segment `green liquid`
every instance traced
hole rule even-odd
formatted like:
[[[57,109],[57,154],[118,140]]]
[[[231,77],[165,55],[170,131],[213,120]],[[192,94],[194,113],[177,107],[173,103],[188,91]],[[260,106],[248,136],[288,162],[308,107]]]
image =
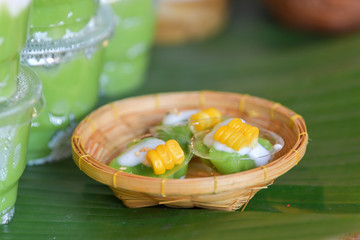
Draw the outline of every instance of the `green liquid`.
[[[16,77],[19,71],[19,53],[25,43],[28,26],[28,20],[29,12],[31,4],[19,13],[16,15],[12,15],[9,11],[6,5],[2,4],[0,7],[0,102],[5,100],[14,94],[16,90]]]
[[[30,123],[21,126],[13,125],[8,121],[14,120],[14,122],[20,119],[31,119],[31,113],[27,111],[16,115],[13,118],[5,120],[1,119],[0,134],[0,224],[4,224],[11,220],[13,213],[13,207],[16,201],[18,182],[24,170],[26,163],[25,157],[26,157]],[[27,31],[30,5],[16,15],[12,15],[4,4],[0,8],[0,97],[0,101],[5,100],[12,96],[16,92],[17,86],[17,77],[19,70],[19,54],[25,42]]]
[[[70,61],[61,63],[51,67],[37,66],[32,68],[39,76],[43,84],[43,91],[46,101],[46,106],[43,112],[32,124],[29,146],[28,161],[48,157],[54,148],[60,148],[63,143],[69,143],[71,139],[61,139],[61,132],[66,133],[64,132],[72,122],[77,122],[94,108],[98,99],[98,84],[102,66],[103,56],[103,49],[99,50],[90,57],[85,56],[83,52],[77,53]],[[71,149],[69,145],[67,151]],[[70,136],[62,136],[67,138]],[[60,139],[56,142],[56,138]],[[50,161],[55,159],[49,159]]]
[[[34,5],[32,13],[30,28],[30,34],[32,35],[39,32],[42,33],[46,33],[46,37],[54,40],[62,38],[66,33],[68,31],[74,32],[78,32],[89,22],[91,18],[95,15],[98,8],[98,1],[92,0],[34,0]]]
[[[19,56],[17,55],[16,57],[8,61],[0,63],[0,102],[5,100],[12,96],[15,92],[17,87],[17,75],[19,71]]]
[[[30,124],[26,124],[21,126],[1,126],[0,129],[0,203],[0,219],[2,219],[7,210],[12,208],[16,202],[18,182],[24,170],[26,163],[25,157],[26,157],[27,148]]]
[[[149,50],[152,43],[154,28],[154,11],[153,2],[148,0],[119,0],[111,4],[115,14],[114,20],[116,25],[114,35],[109,45],[106,50],[106,54],[103,72],[101,79],[101,92],[104,96],[113,97],[134,90],[142,84],[148,60]]]
[[[28,25],[28,20],[30,8],[30,3],[29,6],[15,16],[12,16],[9,11],[4,5],[0,6],[0,63],[6,60],[12,59],[20,52],[22,48],[25,43],[27,33]]]

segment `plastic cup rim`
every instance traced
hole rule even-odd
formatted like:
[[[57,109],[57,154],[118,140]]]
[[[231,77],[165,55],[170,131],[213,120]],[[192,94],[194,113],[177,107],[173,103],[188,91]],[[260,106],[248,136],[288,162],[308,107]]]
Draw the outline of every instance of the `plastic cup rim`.
[[[15,93],[11,97],[4,101],[0,103],[0,119],[11,118],[18,114],[20,114],[24,111],[33,108],[33,112],[31,116],[27,119],[21,122],[14,123],[14,125],[19,124],[23,124],[28,122],[39,115],[43,108],[45,104],[44,98],[42,94],[42,84],[39,78],[32,70],[25,66],[20,66],[20,70],[17,79],[17,89]],[[24,91],[24,93],[21,92]]]

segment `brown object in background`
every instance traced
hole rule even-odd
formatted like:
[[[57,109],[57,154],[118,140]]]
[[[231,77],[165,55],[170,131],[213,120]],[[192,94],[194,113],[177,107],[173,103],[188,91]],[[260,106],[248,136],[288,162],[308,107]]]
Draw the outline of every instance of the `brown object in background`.
[[[339,33],[352,31],[360,28],[360,0],[264,0],[273,14],[287,25],[294,28],[325,33]]]
[[[117,197],[128,207],[135,208],[151,206],[162,204],[168,206],[186,208],[197,207],[229,211],[233,211],[245,206],[249,201],[259,190],[267,188],[277,178],[295,166],[305,154],[308,138],[305,122],[301,117],[289,109],[278,104],[264,99],[240,94],[224,92],[201,91],[199,92],[184,92],[156,94],[130,98],[117,101],[106,105],[94,111],[79,124],[75,131],[72,139],[73,157],[75,164],[90,177],[109,186]],[[248,122],[277,133],[284,139],[285,144],[282,150],[266,165],[242,172],[226,175],[216,175],[209,173],[207,166],[202,167],[196,162],[190,162],[187,179],[170,179],[152,178],[123,172],[108,166],[109,162],[121,153],[127,144],[133,140],[140,137],[148,132],[149,128],[159,124],[167,113],[175,108],[179,110],[192,109],[203,109],[215,106],[223,115],[240,116]]]
[[[360,240],[360,233],[356,233],[354,234],[350,234],[341,239],[342,240]]]
[[[158,0],[157,7],[156,43],[161,44],[177,44],[193,40],[204,39],[217,33],[224,26],[227,21],[228,15],[228,0]]]

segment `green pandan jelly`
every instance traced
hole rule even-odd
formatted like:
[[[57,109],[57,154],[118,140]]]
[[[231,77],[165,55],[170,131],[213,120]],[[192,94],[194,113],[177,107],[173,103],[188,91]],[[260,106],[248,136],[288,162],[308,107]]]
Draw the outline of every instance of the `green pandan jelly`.
[[[0,104],[0,224],[8,223],[11,219],[14,213],[14,205],[16,201],[18,182],[24,170],[26,163],[25,159],[27,150],[30,124],[30,120],[38,114],[42,107],[41,94],[41,84],[37,76],[28,69],[23,68],[20,72],[17,82],[17,90],[13,96]]]
[[[0,0],[0,64],[6,60],[13,59],[21,50],[25,42],[28,29],[28,18],[30,10],[31,4],[31,0],[8,0],[6,1]]]
[[[130,92],[135,89],[142,85],[148,61],[148,54],[144,54],[143,56],[140,56],[133,60],[123,61],[105,61],[103,70],[100,81],[100,95],[105,96],[110,98],[113,97]]]
[[[154,10],[153,1],[145,0],[102,0],[102,3],[111,5],[114,12],[115,32],[106,51],[105,61],[103,73],[101,79],[101,94],[107,97],[114,97],[135,89],[141,85],[143,80],[148,60],[149,50],[152,43],[154,28]]]
[[[19,54],[25,42],[28,28],[28,17],[31,4],[31,0],[0,0],[0,102],[5,100],[14,94],[16,90],[16,77],[19,69]]]
[[[98,10],[98,15],[93,18],[92,23],[87,25],[79,32],[71,37],[57,40],[53,40],[33,38],[27,42],[22,54],[22,61],[31,67],[39,76],[43,82],[44,90],[44,94],[47,104],[43,114],[37,120],[32,123],[28,156],[28,164],[38,164],[50,161],[61,159],[71,154],[70,139],[75,123],[92,110],[96,104],[98,99],[99,83],[99,77],[101,73],[104,49],[103,45],[111,35],[112,30],[111,11],[103,8]]]
[[[146,152],[141,152],[140,148],[147,147],[153,149],[155,149],[158,144],[164,144],[166,140],[164,141],[157,138],[146,138],[140,141],[136,141],[136,143],[131,143],[127,149],[121,154],[110,162],[109,166],[129,173],[145,176],[159,178],[169,178],[173,179],[182,178],[186,176],[188,164],[192,156],[192,154],[189,145],[182,143],[178,141],[185,154],[185,159],[183,163],[176,165],[173,169],[167,170],[164,174],[160,175],[156,175],[151,167],[149,167],[141,163],[134,165],[133,163],[145,158]],[[176,139],[176,135],[175,137],[170,139]],[[120,157],[122,160],[118,161]]]
[[[0,217],[2,215],[1,213],[10,211],[13,207],[16,201],[18,181],[23,173],[26,163],[25,159],[26,155],[28,139],[29,127],[29,123],[22,126],[4,126],[0,127],[0,150],[0,171],[0,199],[1,205],[0,210]]]
[[[98,84],[103,58],[103,50],[100,49],[90,57],[81,52],[72,57],[70,61],[60,63],[51,67],[41,66],[32,66],[33,70],[37,73],[42,80],[43,84],[43,90],[47,105],[42,115],[33,122],[31,132],[28,157],[30,164],[32,160],[39,159],[43,159],[47,157],[58,160],[54,158],[63,158],[65,154],[69,154],[69,149],[61,149],[64,147],[69,147],[68,144],[62,145],[68,141],[72,130],[70,125],[78,121],[94,108],[98,99]],[[54,155],[50,156],[54,148],[59,148]]]
[[[197,141],[193,143],[193,147],[197,153],[203,156],[207,157],[201,160],[206,164],[214,168],[222,174],[229,174],[248,170],[256,167],[255,160],[248,156],[250,155],[244,155],[240,156],[236,153],[231,153],[217,150],[213,147],[209,148],[201,141]],[[258,141],[259,144],[269,151],[273,149],[273,145],[267,140],[263,138],[259,138]]]
[[[0,102],[4,101],[10,97],[15,93],[17,84],[17,80],[16,82],[19,66],[19,55],[15,55],[15,57],[7,61],[1,62],[0,63]]]
[[[176,139],[179,144],[184,148],[185,148],[190,145],[193,134],[191,130],[189,125],[185,124],[181,124],[183,125],[170,126],[172,125],[160,125],[152,129],[151,131],[153,135],[165,141],[167,141],[171,139]]]
[[[70,34],[78,32],[87,24],[96,13],[98,6],[98,0],[35,0],[30,23],[30,35],[36,37],[49,38],[53,40],[63,38],[66,34]]]

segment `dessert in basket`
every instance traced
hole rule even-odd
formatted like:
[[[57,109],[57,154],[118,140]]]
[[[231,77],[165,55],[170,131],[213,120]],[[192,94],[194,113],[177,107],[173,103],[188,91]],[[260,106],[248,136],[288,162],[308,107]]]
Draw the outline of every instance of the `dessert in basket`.
[[[107,104],[89,114],[77,127],[72,138],[73,157],[76,165],[90,177],[110,187],[114,193],[127,207],[136,208],[160,205],[184,208],[196,207],[230,211],[245,208],[247,204],[258,191],[266,188],[282,175],[298,164],[305,153],[308,139],[305,121],[302,117],[286,107],[268,100],[238,93],[207,91],[191,91],[154,94],[124,99]],[[176,141],[184,153],[184,161],[177,165],[175,161],[169,161],[166,144],[169,140]],[[131,159],[125,156],[131,154]],[[138,160],[136,155],[142,156]]]
[[[128,145],[131,145],[110,163],[109,166],[127,172],[135,174],[153,177],[170,178],[185,178],[187,165],[190,160],[192,155],[189,151],[190,144],[195,155],[202,158],[204,163],[209,165],[222,174],[228,174],[247,170],[267,164],[273,155],[282,148],[283,144],[282,139],[276,135],[277,144],[273,146],[267,136],[259,137],[259,128],[250,125],[240,118],[229,118],[222,121],[223,117],[217,108],[209,108],[202,110],[193,110],[179,111],[175,110],[167,114],[160,125],[151,130],[153,135],[158,137],[145,138],[141,140],[136,140]]]

